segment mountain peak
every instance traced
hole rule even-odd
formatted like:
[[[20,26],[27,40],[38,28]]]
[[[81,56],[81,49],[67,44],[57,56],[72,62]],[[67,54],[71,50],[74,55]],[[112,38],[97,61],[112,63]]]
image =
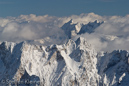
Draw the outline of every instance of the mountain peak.
[[[98,20],[93,21],[95,22],[90,22],[86,24],[80,23],[73,23],[73,20],[72,19],[66,23],[61,27],[64,31],[65,33],[68,37],[70,39],[74,37],[78,34],[91,33],[93,33],[96,28],[100,26],[103,22],[99,22]]]
[[[78,34],[80,34],[89,33],[89,34],[94,32],[95,29],[100,26],[103,22],[99,22],[96,20],[93,22],[89,22],[89,23],[82,26]]]
[[[79,37],[76,41],[77,44],[79,44],[87,40],[82,37]]]
[[[85,45],[88,46],[90,44],[88,44],[86,39],[82,37],[80,37],[75,41],[77,45],[83,45],[81,46]]]
[[[68,22],[70,24],[74,21],[72,19]]]

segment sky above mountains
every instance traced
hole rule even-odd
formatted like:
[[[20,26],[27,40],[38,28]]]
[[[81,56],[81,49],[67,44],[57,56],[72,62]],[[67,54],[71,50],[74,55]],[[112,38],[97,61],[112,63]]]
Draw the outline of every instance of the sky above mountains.
[[[129,14],[129,0],[0,0],[0,17],[14,16],[14,17],[18,16],[22,14],[25,15],[32,14],[41,15],[45,15],[47,14],[53,16],[58,16],[60,17],[65,16],[69,16],[75,14],[73,15],[78,15],[82,13],[88,13],[93,12],[100,15],[112,16],[113,15],[125,16],[125,15]]]

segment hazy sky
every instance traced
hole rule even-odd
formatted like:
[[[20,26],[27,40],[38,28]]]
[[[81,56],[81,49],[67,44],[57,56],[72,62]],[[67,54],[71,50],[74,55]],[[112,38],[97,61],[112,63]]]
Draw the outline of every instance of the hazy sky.
[[[100,15],[108,15],[108,16],[112,15],[116,15],[125,16],[127,14],[129,14],[129,0],[0,0],[0,17],[15,16],[13,17],[18,16],[22,14],[25,15],[31,14],[42,15],[49,14],[47,15],[58,16],[67,16],[75,14],[76,15],[83,13],[86,13],[93,12]]]

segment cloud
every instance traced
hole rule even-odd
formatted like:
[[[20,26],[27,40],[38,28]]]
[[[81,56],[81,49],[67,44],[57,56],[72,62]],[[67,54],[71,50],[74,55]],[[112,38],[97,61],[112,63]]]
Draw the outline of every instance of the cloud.
[[[87,39],[87,40],[98,52],[101,51],[107,51],[111,52],[112,50],[121,49],[125,50],[129,50],[129,27],[129,17],[128,15],[124,17],[118,16],[100,16],[96,14],[92,13],[84,14],[85,13],[78,15],[74,15],[67,17],[58,17],[45,15],[43,16],[37,16],[33,14],[27,15],[22,15],[18,17],[14,17],[0,18],[0,41],[9,41],[18,42],[26,40],[34,40],[35,42],[39,41],[45,44],[45,45],[56,44],[64,43],[65,40],[67,40],[67,37],[62,29],[60,29],[62,25],[72,19],[74,21],[72,22],[73,24],[80,23],[77,25],[86,24],[90,22],[94,22],[96,20],[101,21],[99,22],[104,21],[104,23],[100,25],[100,26],[96,28],[94,33],[89,34],[87,33],[79,35],[76,36],[75,39],[80,36],[81,36]],[[37,40],[39,39],[44,39],[42,40]],[[80,25],[79,27],[81,27]],[[45,42],[46,40],[46,44]]]
[[[57,17],[45,15],[43,16],[37,16],[33,14],[29,14],[31,15],[23,15],[19,16],[17,20],[31,21],[39,22],[42,23],[46,23],[54,21],[56,18],[57,20]]]
[[[128,35],[129,31],[129,17],[127,16],[123,17],[117,16],[110,16],[112,17],[104,18],[105,19],[106,19],[104,23],[99,26],[99,27],[95,29],[95,32],[90,34],[86,33],[79,36],[85,37],[90,44],[92,44],[92,45],[98,52],[101,51],[108,51],[110,52],[114,50],[120,49],[125,50],[129,50],[129,33]]]
[[[87,23],[88,23],[97,19],[101,21],[102,19],[102,17],[93,13],[89,13],[90,14],[71,15],[73,16],[65,17],[58,17],[45,15],[41,16],[37,16],[33,14],[27,15],[21,15],[18,17],[14,17],[0,18],[0,41],[9,41],[18,42],[26,40],[32,40],[45,39],[49,37],[50,37],[48,41],[52,43],[45,43],[48,44],[58,44],[63,42],[67,38],[63,31],[60,29],[63,24],[67,22],[71,19],[73,19],[73,23],[77,23],[77,22],[86,24]],[[54,40],[51,40],[52,39]]]
[[[55,22],[58,20],[56,17],[48,16],[49,15],[41,16],[37,16],[33,14],[29,15],[22,15],[16,18],[11,17],[4,19],[4,18],[2,19],[1,17],[0,22],[0,41],[9,41],[18,42],[26,40],[32,40],[43,39],[47,37],[49,37],[53,39],[53,43],[51,40],[52,43],[50,44],[54,43],[58,43],[62,42],[63,38],[65,38],[65,34],[64,33],[58,26]],[[58,41],[55,40],[59,39],[58,40]]]
[[[101,40],[101,36],[100,35],[95,33],[90,34],[88,33],[84,33],[86,34],[78,35],[74,38],[72,39],[75,40],[79,37],[84,37],[87,41],[90,45],[91,44],[94,49],[99,52],[100,51],[102,51],[106,46],[107,48],[108,43],[107,45],[107,42]]]
[[[105,17],[103,19],[103,17],[93,13],[89,13],[85,14],[83,13],[79,15],[73,15],[68,17],[60,18],[61,19],[65,22],[70,20],[72,19],[73,21],[73,23],[81,23],[86,24],[90,22],[94,22],[95,20],[102,21],[106,19],[104,19]],[[65,20],[66,20],[67,21],[65,21]]]

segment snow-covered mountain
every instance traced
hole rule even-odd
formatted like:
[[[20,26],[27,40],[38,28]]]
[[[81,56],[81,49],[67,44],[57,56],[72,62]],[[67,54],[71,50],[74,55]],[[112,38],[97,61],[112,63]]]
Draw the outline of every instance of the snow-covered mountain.
[[[3,42],[0,46],[0,69],[0,74],[1,86],[5,86],[3,85],[7,84],[7,79],[11,81],[16,81],[14,82],[20,81],[27,82],[26,80],[34,81],[38,82],[39,81],[41,82],[40,85],[43,86],[70,86],[74,85],[85,86],[89,86],[93,85],[97,86],[99,83],[99,78],[100,78],[97,72],[96,66],[97,62],[96,54],[94,50],[87,42],[84,38],[78,38],[75,42],[71,40],[69,40],[66,44],[62,45],[54,45],[48,46],[32,45],[25,43],[27,42],[23,42],[16,44],[15,43]],[[22,86],[26,86],[24,83],[20,82],[18,83],[13,83],[16,84],[22,83]],[[36,84],[31,85],[31,82],[30,84],[31,86],[35,85]],[[39,84],[40,83],[36,83],[37,84]]]
[[[84,25],[83,24],[78,34],[80,34],[89,33],[89,34],[94,32],[95,29],[100,26],[103,22],[97,22],[97,20],[93,22],[89,22],[88,24]]]
[[[105,55],[98,59],[101,59],[99,60],[98,61],[98,73],[101,77],[101,84],[102,82],[101,86],[129,86],[128,79],[129,81],[129,55],[128,51],[122,50],[114,50],[113,52],[109,53],[105,53]]]
[[[101,51],[101,54],[95,52],[95,51],[90,44],[88,44],[87,40],[81,37],[80,37],[75,41],[71,40],[71,39],[66,42],[65,44],[59,45],[44,46],[40,45],[29,44],[26,42],[17,43],[5,42],[1,43],[0,48],[0,86],[9,86],[7,85],[13,86],[17,85],[18,86],[66,86],[128,86],[128,81],[129,73],[128,75],[129,70],[128,65],[129,64],[128,59],[129,56],[127,51],[119,51],[121,50],[110,52],[112,53],[102,53]]]
[[[63,29],[66,35],[67,35],[69,39],[73,37],[74,36],[76,36],[78,32],[79,32],[81,28],[81,24],[73,24],[72,21],[73,23],[72,18],[70,21],[64,24],[61,28],[62,29]]]
[[[93,22],[89,22],[88,24],[78,23],[74,23],[72,19],[70,21],[66,23],[61,27],[64,31],[65,33],[68,37],[70,39],[75,36],[79,34],[80,36],[80,34],[89,33],[89,34],[94,32],[94,30],[102,24],[104,23],[102,22],[97,21],[97,20]]]
[[[23,42],[0,42],[0,86],[127,86],[129,85],[128,81],[129,75],[129,52],[125,50],[115,50],[111,52],[100,51],[102,50],[96,48],[102,47],[106,48],[110,46],[111,43],[120,44],[122,43],[123,39],[119,41],[119,34],[106,34],[113,31],[107,29],[112,28],[117,28],[115,27],[110,27],[113,25],[108,24],[109,22],[104,23],[104,22],[98,20],[87,23],[89,20],[85,23],[81,22],[76,22],[71,19],[71,20],[66,23],[61,27],[57,29],[54,29],[51,31],[52,35],[49,35],[41,39],[28,40]],[[92,46],[89,42],[91,42],[96,45],[95,49]],[[86,36],[90,37],[86,40],[85,38]],[[46,27],[51,26],[49,29],[52,28],[51,24]],[[80,21],[81,21],[82,17],[81,19],[76,19]],[[102,33],[101,30],[105,30]],[[60,35],[54,33],[60,33]],[[115,45],[114,45],[110,47],[115,47]],[[126,40],[128,41],[128,37],[126,37],[127,39]],[[59,22],[55,22],[53,23],[57,23]],[[96,50],[99,50],[99,52],[97,51]],[[105,29],[100,29],[103,28]],[[112,30],[115,31],[117,30]],[[54,30],[55,32],[53,33]]]

